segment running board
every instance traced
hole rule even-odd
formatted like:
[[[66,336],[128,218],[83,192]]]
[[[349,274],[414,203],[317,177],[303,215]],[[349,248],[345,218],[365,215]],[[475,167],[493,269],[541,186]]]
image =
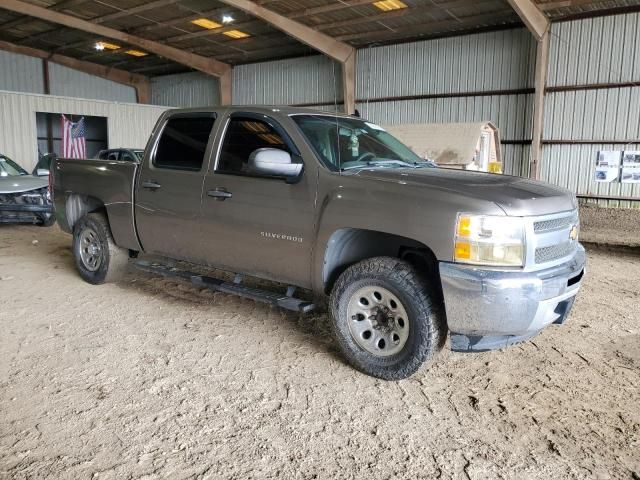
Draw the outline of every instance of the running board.
[[[236,276],[236,281],[231,283],[212,277],[205,276],[192,272],[171,267],[156,263],[152,263],[145,261],[138,261],[134,265],[141,270],[167,277],[176,277],[191,281],[195,285],[206,287],[212,290],[235,295],[256,301],[273,305],[289,310],[301,313],[307,313],[312,311],[317,307],[312,302],[292,297],[293,290],[290,286],[287,293],[291,293],[291,295],[285,295],[260,289],[243,286],[238,279],[242,277]]]

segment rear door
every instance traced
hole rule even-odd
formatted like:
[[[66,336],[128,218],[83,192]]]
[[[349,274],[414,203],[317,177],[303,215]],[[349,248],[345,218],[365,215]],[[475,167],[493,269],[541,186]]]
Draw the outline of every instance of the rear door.
[[[186,260],[197,261],[198,242],[200,237],[199,218],[201,203],[202,185],[211,147],[216,114],[212,112],[174,114],[168,117],[144,161],[138,180],[136,193],[135,206],[137,230],[144,251]]]
[[[236,112],[227,117],[221,134],[221,142],[214,159],[215,163],[205,177],[203,190],[201,255],[211,264],[225,267],[233,271],[245,273],[305,287],[310,285],[310,259],[314,224],[316,177],[315,165],[307,165],[297,183],[287,183],[282,179],[246,173],[247,162],[252,152],[261,148],[276,148],[284,150],[291,154],[295,161],[302,161],[300,151],[283,128],[272,118],[251,113]],[[219,192],[228,192],[227,198],[219,196]]]

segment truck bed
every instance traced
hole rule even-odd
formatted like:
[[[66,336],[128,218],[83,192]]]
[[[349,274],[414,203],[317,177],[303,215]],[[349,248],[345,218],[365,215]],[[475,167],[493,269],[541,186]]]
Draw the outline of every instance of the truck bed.
[[[57,220],[62,230],[72,234],[74,223],[86,213],[87,204],[96,209],[104,205],[114,239],[119,246],[131,249],[140,250],[135,228],[133,205],[136,176],[139,164],[134,162],[91,159],[80,159],[58,158],[51,170],[53,177],[53,197]]]

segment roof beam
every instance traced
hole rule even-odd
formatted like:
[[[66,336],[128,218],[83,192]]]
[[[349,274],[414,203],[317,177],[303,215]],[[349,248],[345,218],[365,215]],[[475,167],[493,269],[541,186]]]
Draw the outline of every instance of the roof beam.
[[[550,25],[550,22],[548,18],[538,7],[532,0],[508,0],[509,3],[519,16],[523,22],[534,36],[537,41],[541,41],[548,30]]]
[[[121,31],[92,23],[74,16],[57,12],[19,0],[2,0],[0,7],[6,9],[41,19],[50,22],[117,40],[132,45],[139,47],[147,51],[216,77],[222,77],[231,69],[230,65],[211,58],[204,57],[191,53],[160,43],[125,33]]]
[[[88,2],[90,0],[64,0],[60,2],[47,8],[51,10],[56,10],[60,11],[74,7]],[[0,25],[0,29],[5,30],[27,23],[32,20],[30,17],[24,16],[11,21],[4,24]]]
[[[348,44],[338,41],[331,37],[309,27],[266,8],[250,0],[220,0],[224,3],[244,11],[249,14],[265,21],[289,35],[332,58],[341,62],[345,62],[350,56],[354,55],[355,49]]]
[[[18,45],[8,42],[0,41],[0,50],[38,58],[64,66],[82,72],[135,88],[138,94],[140,103],[148,103],[148,94],[150,82],[148,77],[118,69],[57,54],[33,48]],[[146,96],[147,102],[144,101]]]

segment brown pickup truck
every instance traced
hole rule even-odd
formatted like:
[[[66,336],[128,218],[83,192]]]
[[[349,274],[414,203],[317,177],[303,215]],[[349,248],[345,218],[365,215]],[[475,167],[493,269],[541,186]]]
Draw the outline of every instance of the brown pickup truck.
[[[286,107],[232,107],[168,111],[159,119],[140,162],[58,159],[53,170],[54,201],[59,226],[73,235],[73,250],[79,275],[95,285],[115,278],[140,251],[237,273],[233,282],[138,262],[143,269],[181,276],[202,285],[303,312],[313,309],[314,304],[295,297],[296,288],[309,289],[320,299],[328,299],[336,339],[348,361],[363,372],[385,379],[406,378],[443,347],[448,330],[452,350],[481,352],[528,339],[550,324],[565,322],[580,286],[585,266],[584,250],[577,241],[579,225],[575,196],[565,189],[516,177],[434,168],[379,126],[356,117]],[[242,274],[276,281],[286,285],[286,293],[266,292],[242,285]]]

